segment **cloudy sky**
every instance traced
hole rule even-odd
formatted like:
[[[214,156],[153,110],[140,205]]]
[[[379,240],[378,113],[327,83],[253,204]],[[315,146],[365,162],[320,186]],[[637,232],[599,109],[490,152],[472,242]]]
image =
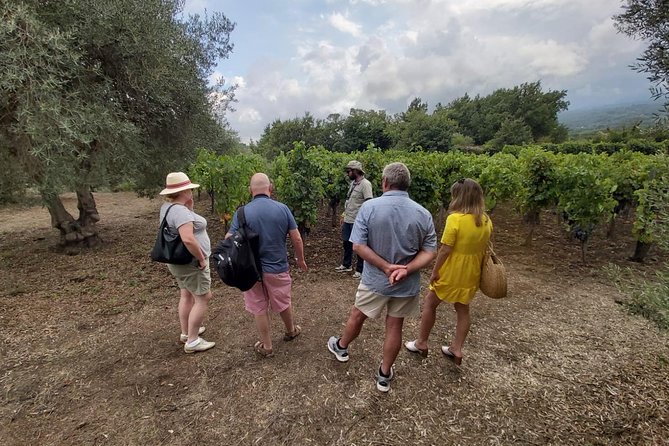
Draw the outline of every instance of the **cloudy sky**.
[[[350,108],[385,109],[391,114],[404,110],[414,97],[420,97],[432,107],[439,102],[445,104],[465,94],[487,94],[498,88],[540,80],[545,89],[567,89],[571,110],[611,104],[648,102],[650,85],[643,75],[630,70],[629,66],[643,50],[643,44],[616,33],[610,16],[620,11],[621,2],[617,0],[283,0],[186,0],[184,12],[202,14],[205,10],[222,12],[237,25],[231,37],[235,48],[229,59],[220,61],[214,76],[238,85],[236,111],[227,115],[230,123],[244,141],[259,138],[265,126],[277,118],[286,119],[303,116],[307,110],[321,119],[332,113],[348,114]]]

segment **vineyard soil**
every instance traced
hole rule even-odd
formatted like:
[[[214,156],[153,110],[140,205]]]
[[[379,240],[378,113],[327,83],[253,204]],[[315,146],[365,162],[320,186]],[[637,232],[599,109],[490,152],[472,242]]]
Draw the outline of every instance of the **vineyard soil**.
[[[358,281],[333,271],[340,258],[340,237],[323,210],[306,243],[308,273],[294,272],[294,305],[303,334],[291,343],[282,342],[280,318],[273,318],[275,358],[261,359],[252,352],[257,333],[238,293],[215,281],[214,296],[206,321],[206,338],[218,342],[213,351],[185,356],[180,343],[176,307],[178,289],[164,266],[153,263],[147,257],[155,235],[159,203],[124,193],[97,193],[102,247],[70,257],[53,250],[58,238],[43,207],[0,209],[0,443],[4,445],[155,444],[249,445],[262,444],[320,445],[507,444],[666,444],[669,433],[669,337],[643,318],[629,315],[619,303],[623,299],[601,268],[610,262],[631,267],[636,275],[651,273],[666,259],[651,251],[646,265],[626,261],[633,249],[629,223],[620,221],[613,241],[596,232],[589,247],[588,265],[581,264],[579,244],[564,237],[554,216],[546,212],[530,246],[521,246],[526,231],[509,206],[500,206],[494,213],[496,251],[508,267],[511,298],[495,301],[479,295],[472,304],[473,323],[461,369],[456,369],[439,354],[439,344],[452,336],[454,317],[448,307],[441,308],[425,361],[400,351],[390,394],[380,394],[372,381],[381,356],[383,322],[369,320],[351,350],[351,361],[340,365],[325,348],[328,336],[341,332]],[[210,234],[214,242],[224,236],[222,224],[210,216]],[[419,320],[405,322],[405,341],[414,338]],[[204,215],[209,215],[205,194],[196,207]],[[69,199],[65,205],[76,209],[76,200]]]

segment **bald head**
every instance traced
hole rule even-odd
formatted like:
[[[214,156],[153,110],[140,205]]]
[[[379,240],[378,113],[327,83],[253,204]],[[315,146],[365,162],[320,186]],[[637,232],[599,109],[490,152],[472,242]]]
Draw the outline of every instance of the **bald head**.
[[[251,178],[249,187],[250,191],[253,196],[260,194],[270,195],[271,189],[271,184],[269,179],[267,175],[263,173],[256,173]]]

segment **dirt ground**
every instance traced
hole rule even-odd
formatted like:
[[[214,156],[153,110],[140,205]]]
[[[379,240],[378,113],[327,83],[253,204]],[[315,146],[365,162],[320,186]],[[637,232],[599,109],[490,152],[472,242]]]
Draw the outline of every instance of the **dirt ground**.
[[[215,281],[205,337],[218,343],[212,351],[193,355],[183,354],[176,312],[178,290],[164,265],[152,263],[147,256],[154,240],[159,202],[136,198],[130,193],[97,194],[104,245],[76,256],[65,256],[52,249],[58,239],[45,209],[15,207],[0,209],[0,445],[156,444],[249,445],[420,445],[669,444],[669,336],[644,319],[627,313],[619,303],[623,299],[601,268],[610,262],[631,267],[636,275],[652,273],[665,259],[654,253],[644,266],[626,261],[633,249],[628,222],[621,222],[614,241],[596,234],[587,266],[580,262],[580,247],[563,236],[553,216],[546,214],[531,247],[520,246],[526,232],[517,216],[507,208],[495,210],[496,249],[509,271],[510,298],[496,301],[479,295],[472,304],[473,323],[461,369],[444,360],[438,346],[452,337],[454,317],[449,307],[441,308],[431,339],[431,353],[424,361],[401,351],[396,362],[396,378],[388,395],[377,392],[372,378],[381,358],[383,322],[371,320],[350,349],[351,361],[340,365],[326,349],[327,338],[342,331],[358,281],[333,271],[341,256],[338,234],[324,214],[305,244],[310,272],[294,272],[294,307],[304,334],[291,343],[282,342],[280,318],[273,318],[274,358],[260,359],[251,348],[257,338],[251,318],[244,310],[240,293]],[[210,216],[210,235],[214,243],[224,235],[220,222]],[[414,339],[419,320],[405,321],[404,340]],[[195,209],[208,216],[204,200]],[[70,195],[66,205],[74,211],[76,204]]]

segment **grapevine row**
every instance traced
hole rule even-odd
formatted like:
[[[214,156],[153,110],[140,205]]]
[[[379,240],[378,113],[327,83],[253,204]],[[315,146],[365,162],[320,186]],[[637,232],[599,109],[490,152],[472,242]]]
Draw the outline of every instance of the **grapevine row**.
[[[226,222],[237,207],[249,200],[248,181],[253,172],[267,171],[274,183],[276,197],[291,208],[304,235],[316,222],[319,209],[327,199],[335,214],[337,204],[345,198],[348,184],[342,168],[351,158],[361,161],[377,195],[381,194],[381,172],[386,164],[397,160],[406,163],[412,174],[410,196],[434,213],[448,206],[451,184],[461,177],[473,178],[480,182],[485,192],[487,208],[492,212],[498,202],[512,202],[529,228],[526,243],[531,243],[532,234],[544,210],[553,210],[564,223],[565,229],[580,242],[584,262],[588,242],[594,229],[603,224],[608,224],[610,233],[617,215],[624,210],[636,210],[634,234],[641,246],[653,243],[652,225],[656,210],[642,200],[652,188],[667,188],[666,180],[667,154],[650,155],[625,150],[612,153],[556,153],[536,147],[525,147],[512,153],[502,152],[491,155],[482,155],[459,153],[381,151],[372,147],[365,151],[348,154],[331,152],[321,147],[308,148],[297,142],[293,150],[279,156],[270,163],[256,155],[240,155],[220,156],[203,151],[190,171],[193,178],[212,194],[214,207]],[[643,260],[643,254],[638,254],[636,260]]]

